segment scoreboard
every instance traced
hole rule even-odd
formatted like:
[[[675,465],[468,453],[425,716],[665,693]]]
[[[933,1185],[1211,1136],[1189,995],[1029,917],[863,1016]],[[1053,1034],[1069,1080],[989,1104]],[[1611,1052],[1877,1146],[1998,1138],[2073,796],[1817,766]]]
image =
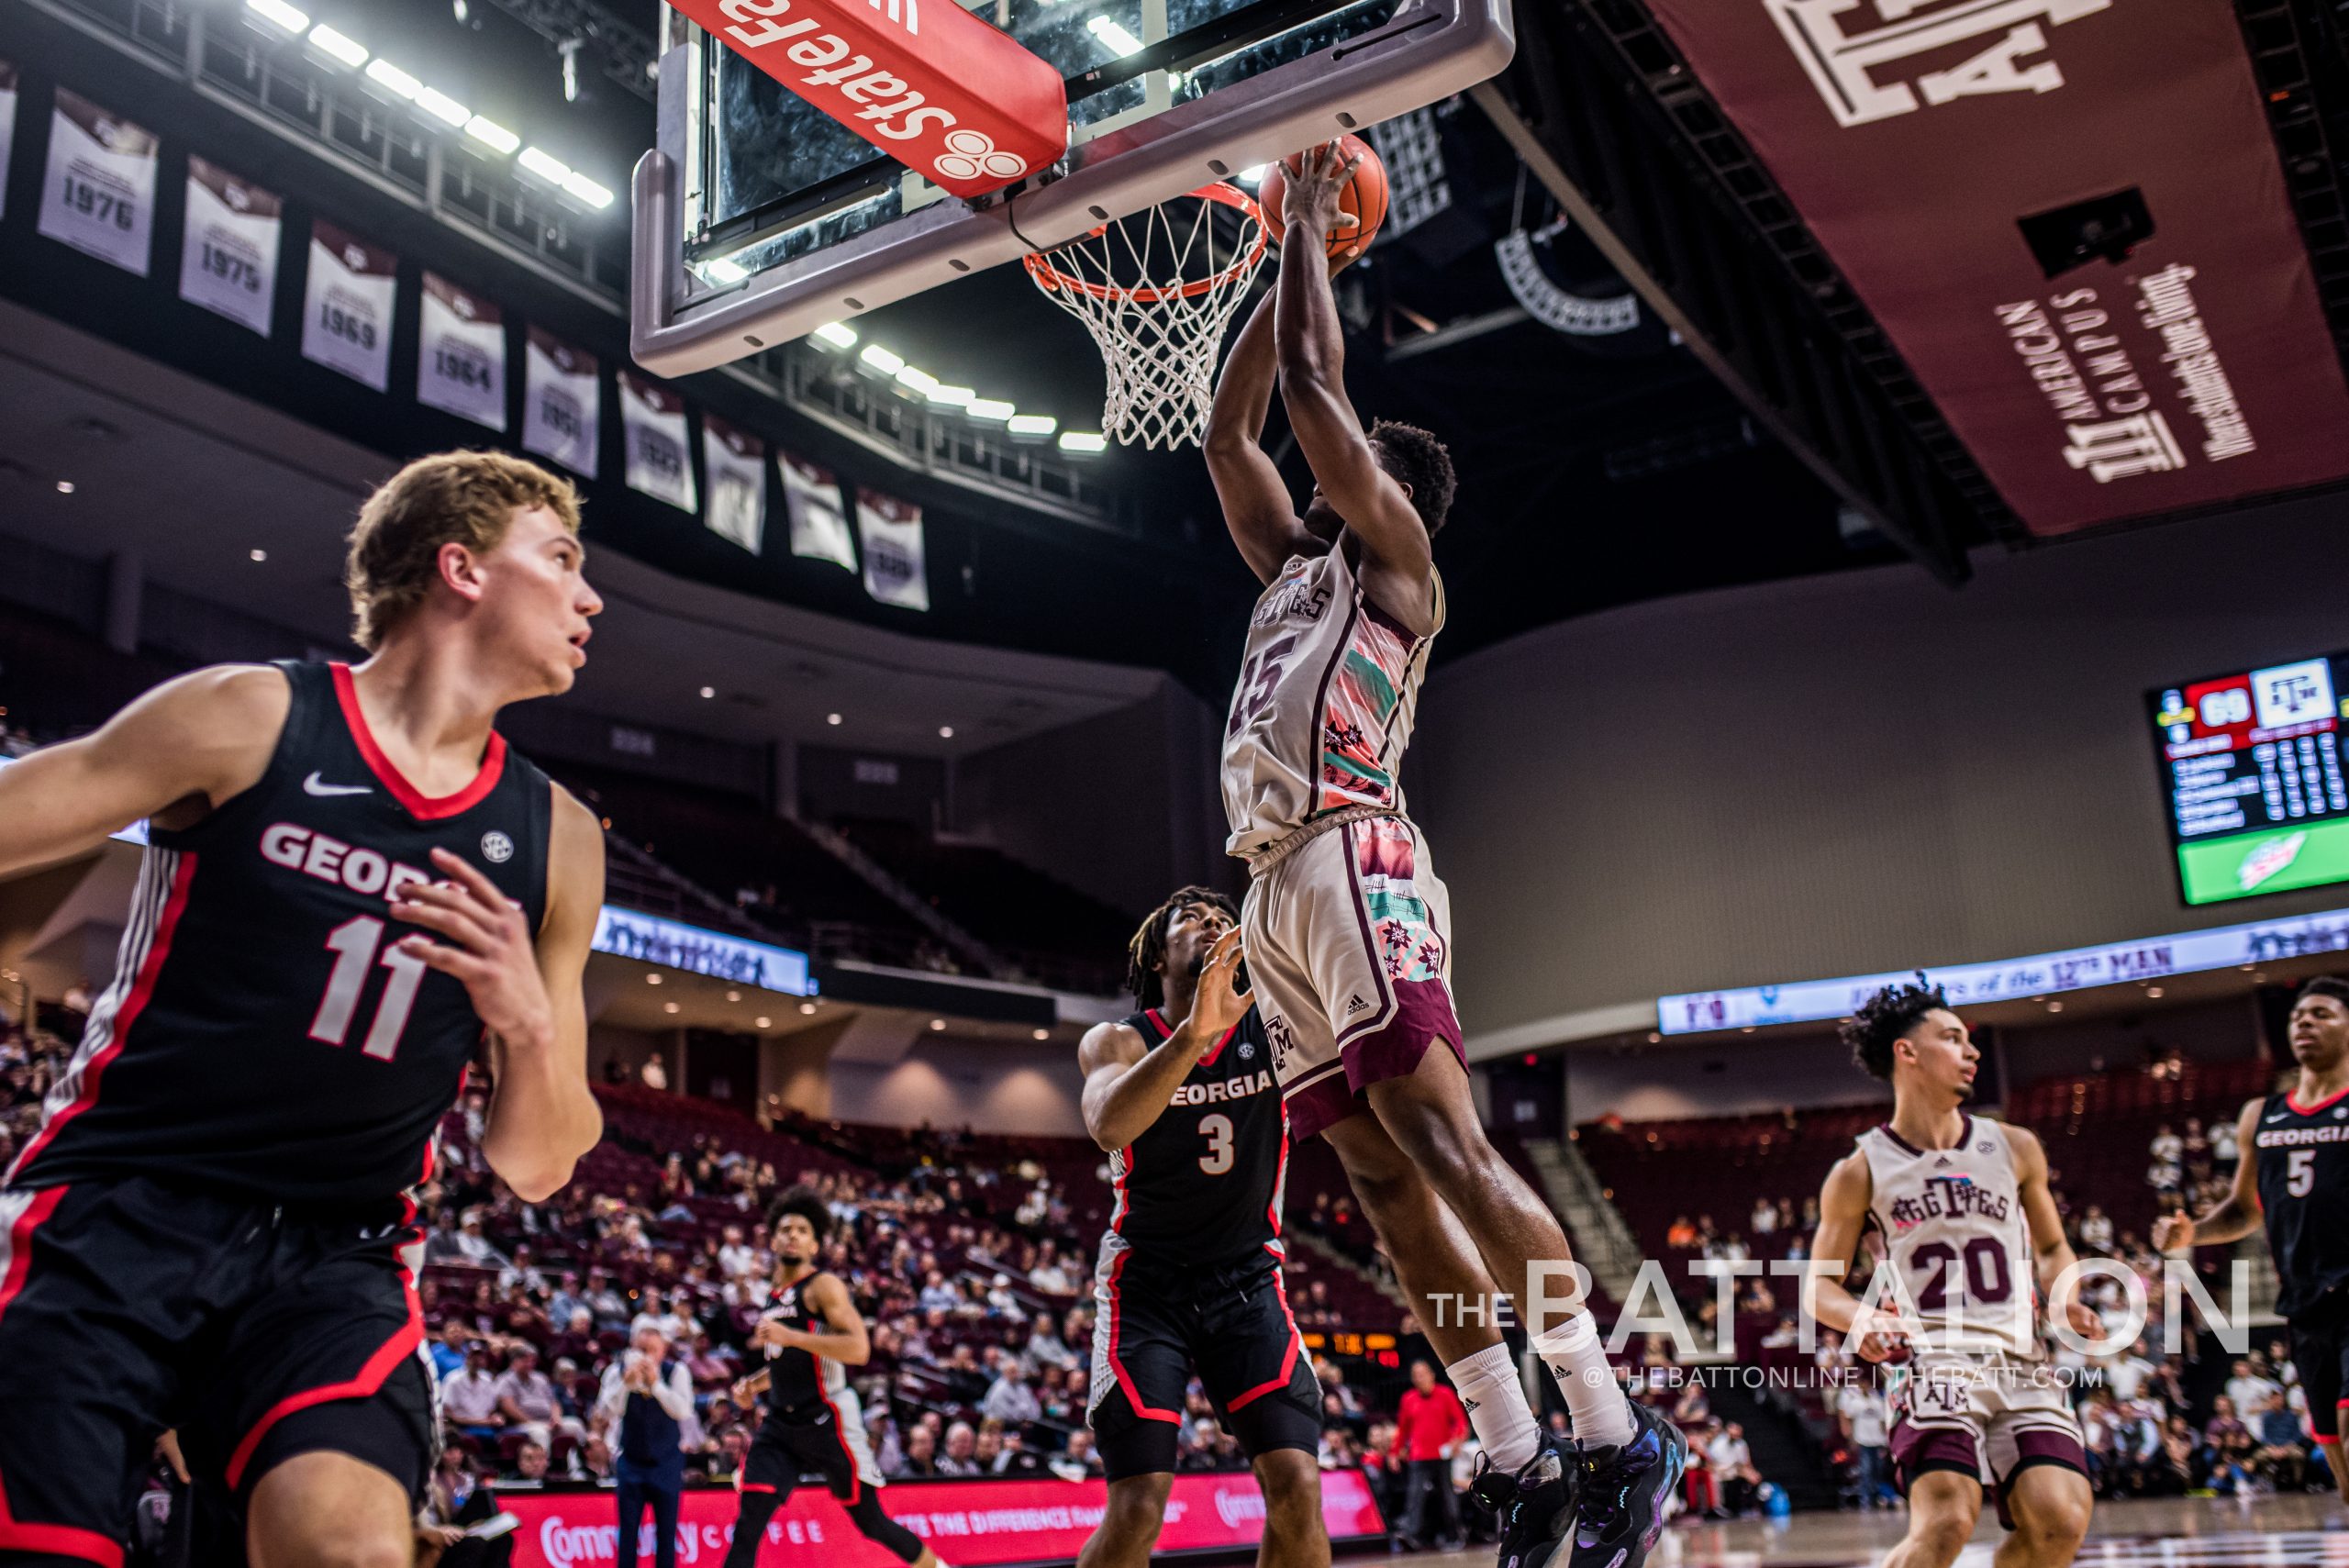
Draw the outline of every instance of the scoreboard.
[[[2349,651],[2164,688],[2149,694],[2183,895],[2190,906],[2349,881],[2349,780],[2344,779],[2341,740],[2349,681]]]

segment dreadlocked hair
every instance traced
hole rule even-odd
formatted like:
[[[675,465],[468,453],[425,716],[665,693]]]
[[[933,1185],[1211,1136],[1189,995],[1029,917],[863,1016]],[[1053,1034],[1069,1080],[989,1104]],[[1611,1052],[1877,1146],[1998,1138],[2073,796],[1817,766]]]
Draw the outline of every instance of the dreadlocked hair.
[[[1160,967],[1164,960],[1166,928],[1175,912],[1189,905],[1207,905],[1237,920],[1240,914],[1234,903],[1226,894],[1197,884],[1180,888],[1143,919],[1128,944],[1129,964],[1127,985],[1144,1009],[1159,1007],[1165,998]]]
[[[807,1219],[819,1244],[829,1241],[836,1219],[824,1196],[812,1186],[801,1184],[787,1190],[777,1198],[769,1210],[767,1223],[770,1236],[785,1217],[797,1215]]]
[[[1908,1033],[1928,1012],[1949,1007],[1943,987],[1926,984],[1920,973],[1916,983],[1889,985],[1878,991],[1840,1027],[1841,1039],[1851,1048],[1856,1063],[1876,1078],[1889,1080],[1892,1072],[1894,1042]]]

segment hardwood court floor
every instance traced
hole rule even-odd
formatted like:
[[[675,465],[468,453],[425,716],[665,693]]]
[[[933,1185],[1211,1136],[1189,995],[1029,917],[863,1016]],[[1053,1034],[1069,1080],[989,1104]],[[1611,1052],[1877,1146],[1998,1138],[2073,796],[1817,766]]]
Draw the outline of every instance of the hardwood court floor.
[[[2078,1562],[2082,1568],[2349,1568],[2349,1511],[2332,1495],[2313,1495],[2230,1499],[2161,1499],[2099,1503]],[[1649,1560],[1649,1568],[1865,1568],[1877,1563],[1906,1530],[1906,1516],[1900,1512],[1798,1514],[1784,1521],[1677,1522]],[[1417,1554],[1390,1560],[1414,1568],[1491,1568],[1492,1550],[1488,1547],[1463,1552]],[[2001,1536],[1992,1509],[1987,1507],[1973,1542],[1958,1561],[1957,1568],[1991,1568],[1991,1555]]]

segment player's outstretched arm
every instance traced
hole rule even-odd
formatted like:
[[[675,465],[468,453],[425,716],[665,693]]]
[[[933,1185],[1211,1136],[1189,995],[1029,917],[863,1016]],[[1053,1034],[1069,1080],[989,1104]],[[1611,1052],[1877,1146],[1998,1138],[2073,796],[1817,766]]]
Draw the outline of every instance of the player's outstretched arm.
[[[1848,1335],[1857,1327],[1860,1333],[1849,1341],[1854,1353],[1870,1362],[1881,1361],[1899,1340],[1896,1329],[1862,1323],[1864,1306],[1842,1284],[1862,1233],[1872,1197],[1872,1177],[1865,1155],[1856,1151],[1831,1168],[1820,1193],[1819,1226],[1809,1251],[1809,1265],[1800,1275],[1800,1296],[1803,1312],[1817,1322]]]
[[[774,1324],[764,1326],[770,1342],[804,1351],[851,1366],[864,1366],[871,1359],[869,1330],[845,1284],[833,1274],[820,1273],[808,1283],[805,1295],[807,1303],[827,1323],[829,1332],[808,1332]]]
[[[1340,217],[1339,199],[1355,167],[1330,144],[1308,150],[1287,176],[1283,209],[1286,224],[1276,288],[1276,355],[1283,404],[1319,488],[1362,544],[1364,584],[1378,605],[1421,637],[1435,630],[1431,540],[1407,491],[1382,470],[1343,385],[1343,334],[1326,261],[1329,232]]]
[[[1292,555],[1319,553],[1324,547],[1303,529],[1278,470],[1261,444],[1275,378],[1275,295],[1268,293],[1255,308],[1228,353],[1202,445],[1229,529],[1244,560],[1263,582],[1271,583]]]
[[[2230,1193],[2223,1200],[2201,1216],[2166,1215],[2155,1220],[2152,1241],[2156,1251],[2174,1253],[2199,1245],[2221,1245],[2239,1240],[2261,1225],[2264,1213],[2257,1190],[2256,1135],[2266,1103],[2264,1099],[2249,1100],[2238,1116],[2238,1159]]]
[[[395,906],[395,915],[440,932],[448,942],[409,937],[404,944],[428,962],[462,980],[486,1029],[493,1094],[481,1151],[492,1169],[527,1202],[541,1202],[569,1182],[574,1164],[602,1135],[602,1115],[587,1084],[583,973],[601,908],[604,887],[604,849],[599,821],[560,787],[554,789],[549,847],[550,906],[535,938],[524,929],[520,914],[476,869],[437,850],[435,862],[452,881],[405,890],[413,904]]]
[[[2077,1297],[2077,1258],[2064,1230],[2061,1214],[2051,1189],[2048,1162],[2043,1142],[2030,1129],[2009,1125],[2005,1131],[2015,1160],[2019,1194],[2034,1256],[2037,1284],[2050,1322],[2066,1324],[2077,1334],[2102,1337],[2102,1319]]]
[[[1090,1030],[1080,1046],[1080,1067],[1085,1076],[1080,1105],[1088,1131],[1104,1151],[1125,1148],[1155,1122],[1195,1062],[1225,1033],[1239,1023],[1252,1005],[1252,994],[1235,991],[1235,976],[1241,954],[1240,931],[1227,930],[1209,951],[1188,1017],[1164,1041],[1146,1050],[1138,1031],[1124,1024],[1102,1024]]]
[[[265,666],[219,666],[174,679],[141,695],[92,735],[39,751],[0,772],[0,878],[87,853],[134,822],[180,807],[191,820],[255,784],[267,769],[290,706],[290,686],[283,673]]]

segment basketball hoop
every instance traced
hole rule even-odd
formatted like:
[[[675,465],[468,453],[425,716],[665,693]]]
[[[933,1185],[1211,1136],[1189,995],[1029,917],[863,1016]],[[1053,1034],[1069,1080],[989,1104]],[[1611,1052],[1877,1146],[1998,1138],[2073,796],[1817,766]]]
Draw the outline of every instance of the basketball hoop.
[[[1214,183],[1125,218],[1109,221],[1063,246],[1024,257],[1027,271],[1043,292],[1085,324],[1103,354],[1108,374],[1102,431],[1112,441],[1169,449],[1198,442],[1212,409],[1217,353],[1230,320],[1266,249],[1267,234],[1255,201],[1230,184]],[[1213,215],[1219,205],[1241,214],[1240,235],[1228,261],[1219,258]],[[1175,209],[1184,203],[1194,208],[1186,218]]]

